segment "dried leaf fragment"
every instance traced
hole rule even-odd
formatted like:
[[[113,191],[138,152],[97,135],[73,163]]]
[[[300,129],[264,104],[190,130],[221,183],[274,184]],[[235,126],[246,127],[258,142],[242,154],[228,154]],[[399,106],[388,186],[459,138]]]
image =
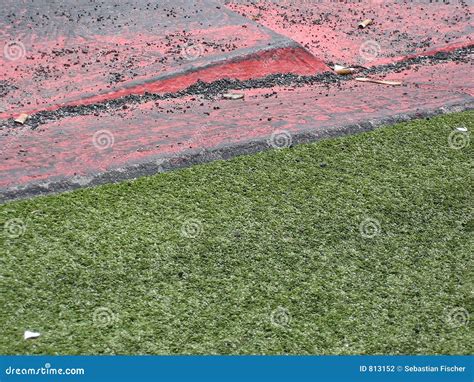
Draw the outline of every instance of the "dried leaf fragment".
[[[379,80],[375,79],[368,78],[362,77],[358,77],[354,80],[361,82],[368,82],[386,85],[397,86],[401,85],[402,83],[398,81]]]
[[[368,26],[373,23],[373,20],[371,19],[366,19],[364,20],[358,24],[358,27],[363,29],[364,28]]]
[[[342,75],[351,74],[356,70],[355,68],[347,67],[341,65],[337,65],[337,63],[334,67],[334,71],[338,74]]]
[[[29,115],[25,113],[23,113],[19,115],[14,121],[15,122],[23,125],[27,119],[28,119]]]
[[[243,99],[244,98],[244,94],[236,93],[225,93],[227,94],[223,94],[223,98],[226,99],[235,100],[239,99]]]

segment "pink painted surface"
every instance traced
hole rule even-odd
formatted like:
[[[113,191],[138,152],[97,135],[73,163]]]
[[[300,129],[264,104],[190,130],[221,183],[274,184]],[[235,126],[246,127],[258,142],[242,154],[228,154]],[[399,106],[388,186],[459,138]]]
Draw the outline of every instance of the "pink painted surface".
[[[79,93],[75,96],[67,93],[56,93],[58,97],[68,97],[67,102],[64,98],[61,104],[57,102],[46,104],[41,107],[38,104],[37,109],[31,108],[22,108],[20,112],[26,112],[31,114],[44,110],[55,110],[63,106],[92,104],[109,100],[132,94],[143,94],[147,92],[159,93],[176,92],[185,89],[200,80],[208,83],[225,78],[243,80],[254,78],[259,78],[278,73],[294,73],[300,75],[311,75],[329,70],[327,66],[303,49],[297,46],[274,49],[251,54],[242,59],[214,65],[179,75],[157,80],[151,80],[140,83],[122,87],[106,93],[101,93],[96,95]],[[0,118],[8,118],[15,117],[19,114],[17,109],[0,113]]]
[[[298,42],[319,58],[326,62],[372,66],[398,60],[406,56],[441,50],[449,46],[453,48],[474,43],[474,25],[472,21],[474,2],[453,0],[447,4],[443,2],[389,0],[369,0],[360,2],[304,1],[260,1],[254,4],[246,1],[230,0],[225,3],[229,8],[269,28]],[[358,29],[357,24],[365,19],[372,19],[375,23],[363,29]]]
[[[472,101],[473,77],[459,77],[457,73],[469,70],[470,64],[445,63],[412,71],[390,74],[385,79],[403,80],[403,86],[389,88],[381,85],[351,81],[343,82],[340,87],[330,87],[315,85],[298,88],[257,89],[245,91],[245,100],[207,100],[200,97],[186,97],[181,99],[146,103],[105,115],[68,118],[41,126],[38,130],[17,130],[15,134],[0,137],[3,151],[0,155],[0,189],[6,190],[12,187],[90,175],[131,165],[153,161],[203,149],[230,146],[260,138],[269,138],[274,131],[285,130],[290,132],[315,131],[338,128],[349,124],[421,110],[435,110],[444,105]],[[106,147],[101,150],[101,141]],[[100,141],[99,135],[106,140]]]
[[[323,63],[303,50],[294,48],[296,43],[221,6],[219,2],[207,0],[189,2],[185,0],[156,2],[106,0],[106,2],[92,2],[85,0],[69,0],[55,1],[41,0],[29,1],[5,0],[0,11],[0,37],[1,47],[5,54],[0,55],[0,80],[5,84],[0,118],[10,117],[19,111],[30,113],[42,110],[51,110],[64,105],[82,104],[112,99],[127,94],[141,94],[146,91],[164,92],[181,90],[200,79],[210,81],[225,77],[243,79],[262,76],[283,71],[299,74],[313,74],[328,69]],[[281,50],[284,61],[274,52],[264,52],[269,49],[288,48]],[[237,64],[228,61],[234,59],[241,59]],[[189,73],[177,79],[176,75]],[[249,59],[242,64],[242,58]]]

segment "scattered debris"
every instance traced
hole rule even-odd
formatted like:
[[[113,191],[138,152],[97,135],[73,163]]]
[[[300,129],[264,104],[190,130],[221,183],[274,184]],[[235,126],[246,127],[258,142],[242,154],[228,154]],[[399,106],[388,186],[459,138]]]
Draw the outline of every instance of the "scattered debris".
[[[465,127],[457,127],[456,130],[462,132],[468,132],[468,129]]]
[[[19,115],[14,121],[15,122],[23,125],[27,119],[28,119],[29,115],[25,113],[23,113]]]
[[[42,334],[38,332],[34,332],[27,330],[24,333],[24,339],[26,340],[31,339],[35,339],[39,337]]]
[[[227,94],[223,94],[223,98],[226,99],[235,100],[239,99],[243,99],[244,98],[244,94],[238,93],[225,93]]]
[[[336,73],[341,75],[352,74],[356,69],[351,67],[347,67],[340,65],[336,65],[338,64],[334,65],[334,70]]]
[[[338,83],[345,80],[352,80],[351,76],[340,76],[332,70],[320,74],[303,76],[288,73],[284,74],[273,74],[263,78],[240,80],[222,79],[207,83],[199,80],[194,84],[181,91],[166,94],[148,93],[141,95],[129,95],[115,99],[86,105],[70,106],[64,106],[54,111],[46,110],[31,115],[28,119],[28,126],[33,130],[46,123],[73,116],[88,115],[103,113],[112,113],[126,105],[134,105],[152,101],[166,100],[180,97],[201,95],[206,98],[221,97],[224,92],[237,91],[251,89],[265,89],[277,86],[289,86],[300,87],[305,85],[320,84],[326,85]],[[400,73],[401,71],[414,69],[422,65],[438,65],[452,62],[467,63],[474,52],[474,48],[470,46],[447,52],[439,52],[432,56],[417,56],[401,61],[368,68],[358,65],[352,65],[352,67],[364,70],[364,75],[385,75],[391,73]],[[3,127],[14,128],[13,118],[4,122]]]
[[[362,29],[365,28],[373,23],[373,20],[371,19],[366,19],[364,20],[358,24],[358,27]]]
[[[368,78],[362,77],[358,77],[354,79],[357,81],[364,82],[368,82],[386,85],[397,86],[401,85],[402,83],[398,81],[379,80],[375,79]]]

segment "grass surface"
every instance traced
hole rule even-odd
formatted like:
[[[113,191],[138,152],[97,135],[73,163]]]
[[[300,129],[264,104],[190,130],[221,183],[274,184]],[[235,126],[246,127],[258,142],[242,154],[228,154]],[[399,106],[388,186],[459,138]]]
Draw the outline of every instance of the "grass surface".
[[[382,128],[374,132],[222,161],[124,183],[8,204],[0,207],[2,295],[0,353],[66,354],[285,353],[299,354],[448,353],[472,354],[474,339],[468,312],[473,312],[472,253],[473,225],[472,210],[472,145],[459,149],[449,148],[448,137],[456,127],[474,128],[473,111]],[[40,339],[23,341],[23,330],[41,331]],[[468,136],[456,133],[456,145]]]

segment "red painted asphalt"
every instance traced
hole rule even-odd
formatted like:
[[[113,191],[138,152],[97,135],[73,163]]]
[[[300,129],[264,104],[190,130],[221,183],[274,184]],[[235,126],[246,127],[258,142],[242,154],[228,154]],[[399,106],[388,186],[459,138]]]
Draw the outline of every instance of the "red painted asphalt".
[[[130,1],[113,8],[112,1],[103,1],[96,11],[84,1],[82,9],[66,16],[50,7],[32,10],[22,3],[8,1],[7,17],[2,17],[2,40],[23,42],[26,54],[15,61],[3,56],[1,77],[3,118],[22,111],[54,109],[60,104],[85,104],[132,93],[178,91],[199,80],[211,81],[223,78],[250,79],[276,73],[317,74],[329,69],[323,62],[340,62],[370,66],[405,55],[444,49],[454,44],[469,45],[472,38],[472,28],[463,13],[473,10],[456,4],[389,8],[385,4],[369,12],[366,8],[351,9],[337,4],[276,5],[267,4],[259,9],[228,3],[229,8],[246,14],[247,19],[226,9],[223,3],[208,1],[196,3],[192,10],[173,2],[162,4],[160,9],[146,9],[146,2]],[[213,100],[200,96],[188,96],[139,104],[130,103],[127,108],[81,116],[64,117],[57,121],[43,123],[35,131],[26,127],[0,128],[0,197],[12,198],[23,189],[32,189],[24,195],[93,184],[98,175],[112,171],[134,175],[134,166],[173,161],[202,151],[245,146],[254,142],[270,142],[275,135],[283,131],[295,137],[307,133],[315,138],[343,130],[347,125],[385,119],[396,115],[435,111],[444,106],[474,104],[472,63],[445,62],[432,65],[420,65],[389,74],[384,79],[402,80],[403,86],[389,87],[350,80],[336,85],[317,84],[294,88],[288,87],[246,90],[244,100]],[[36,13],[63,20],[65,25],[42,32],[41,36],[30,34],[28,18]],[[377,49],[369,55],[359,48],[368,37],[385,49]],[[363,31],[355,28],[360,19],[373,16],[377,22]],[[86,15],[83,21],[70,24],[63,18],[77,20],[78,15]],[[394,34],[395,29],[409,36],[405,40]],[[66,186],[57,189],[50,185],[68,181]],[[306,46],[310,54],[293,42],[291,38]],[[439,19],[422,24],[434,14]],[[198,50],[182,50],[198,44]],[[260,22],[278,32],[259,26]],[[186,59],[183,54],[197,55]]]
[[[186,0],[158,2],[154,7],[143,1],[122,1],[110,0],[98,2],[67,0],[60,1],[58,7],[48,0],[23,1],[7,0],[3,10],[5,17],[0,17],[0,40],[4,42],[5,54],[1,55],[2,79],[14,85],[5,96],[3,102],[4,113],[0,109],[0,118],[11,117],[18,109],[28,113],[55,109],[59,106],[95,103],[129,94],[142,94],[146,92],[172,92],[184,89],[199,79],[211,81],[228,76],[239,79],[265,76],[273,73],[292,72],[299,74],[310,74],[327,70],[325,64],[296,45],[293,41],[231,11],[214,1],[206,0],[190,2]]]
[[[269,28],[298,42],[316,56],[324,61],[352,65],[356,64],[370,66],[396,61],[407,56],[442,50],[446,47],[456,47],[474,44],[474,26],[472,19],[474,8],[474,2],[454,0],[449,2],[422,0],[411,1],[389,0],[370,0],[359,2],[306,1],[280,2],[259,2],[255,4],[245,1],[231,0],[227,2],[229,8]],[[358,23],[365,19],[372,19],[374,23],[364,29],[357,28]]]

